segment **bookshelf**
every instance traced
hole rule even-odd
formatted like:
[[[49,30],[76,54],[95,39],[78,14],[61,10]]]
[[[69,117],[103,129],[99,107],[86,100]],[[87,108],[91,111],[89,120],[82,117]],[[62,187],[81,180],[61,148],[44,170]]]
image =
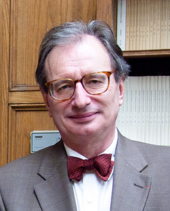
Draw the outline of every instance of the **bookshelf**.
[[[131,71],[129,79],[125,83],[125,94],[124,105],[120,109],[117,125],[123,135],[135,140],[159,145],[166,145],[170,146],[170,0],[117,0],[117,41],[123,51],[123,55],[125,59],[131,66]],[[121,16],[121,22],[120,19],[120,14]]]
[[[170,76],[170,57],[168,56],[159,56],[153,57],[155,56],[150,57],[146,56],[144,57],[125,57],[125,58],[129,65],[130,63],[131,69],[130,76]]]
[[[118,43],[122,49],[128,51],[143,50],[170,49],[170,41],[169,43],[170,37],[170,0],[118,0],[117,27],[117,37]]]
[[[159,71],[160,75],[170,75],[170,70],[168,60],[168,58],[170,62],[170,0],[123,0],[114,0],[113,6],[117,8],[117,18],[116,22],[117,30],[117,41],[119,45],[122,49],[124,58],[131,64],[144,61],[145,63],[147,59],[149,63],[155,60],[153,58],[159,58],[159,62],[163,64],[162,71]],[[131,75],[137,75],[133,66]],[[148,69],[148,74],[153,70]],[[166,59],[166,63],[163,63]]]
[[[123,51],[123,55],[125,58],[138,57],[163,57],[168,56],[166,57],[170,56],[170,49],[161,49],[157,50],[142,50],[138,51],[140,50],[128,51]]]
[[[130,64],[131,68],[131,71],[130,76],[147,76],[151,75],[153,76],[160,75],[170,76],[170,49],[164,49],[166,50],[159,49],[161,50],[152,50],[132,51],[123,51],[123,55],[126,61]]]

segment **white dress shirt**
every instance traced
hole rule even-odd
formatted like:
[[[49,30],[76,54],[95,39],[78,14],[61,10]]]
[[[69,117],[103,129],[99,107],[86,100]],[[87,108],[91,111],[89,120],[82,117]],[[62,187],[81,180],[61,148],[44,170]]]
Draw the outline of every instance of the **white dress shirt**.
[[[73,181],[73,189],[77,207],[77,211],[110,211],[111,200],[113,184],[113,175],[114,167],[109,178],[106,182],[101,179],[96,173],[93,169],[93,171],[86,171],[83,175],[83,177],[81,181],[77,182],[78,181]],[[114,139],[111,145],[102,153],[100,154],[112,154],[112,161],[114,161],[116,145],[117,145],[117,134],[118,136],[117,130],[116,130]],[[77,157],[83,159],[88,159],[75,151],[64,145],[68,156],[72,156]]]

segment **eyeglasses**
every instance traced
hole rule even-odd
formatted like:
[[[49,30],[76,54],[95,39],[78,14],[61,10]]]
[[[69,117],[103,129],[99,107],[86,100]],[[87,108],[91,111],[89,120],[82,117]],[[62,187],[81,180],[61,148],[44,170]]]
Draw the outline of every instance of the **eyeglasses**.
[[[107,91],[109,87],[110,81],[110,75],[115,71],[113,70],[109,72],[96,72],[88,74],[82,77],[83,78],[79,80],[75,80],[75,81],[69,78],[57,79],[47,83],[45,83],[46,88],[47,86],[48,91],[53,98],[57,100],[62,101],[70,100],[74,94],[76,87],[76,83],[80,82],[88,94],[94,95],[98,95],[103,93]]]

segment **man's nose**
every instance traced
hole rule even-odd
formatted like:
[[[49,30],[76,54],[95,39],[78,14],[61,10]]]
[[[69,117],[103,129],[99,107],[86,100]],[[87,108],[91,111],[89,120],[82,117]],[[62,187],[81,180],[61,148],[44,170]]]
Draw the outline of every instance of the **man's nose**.
[[[75,90],[74,94],[72,98],[72,105],[73,105],[78,108],[83,108],[87,105],[90,104],[91,100],[91,97],[90,96],[86,91],[81,83],[82,82],[77,82],[75,86]]]

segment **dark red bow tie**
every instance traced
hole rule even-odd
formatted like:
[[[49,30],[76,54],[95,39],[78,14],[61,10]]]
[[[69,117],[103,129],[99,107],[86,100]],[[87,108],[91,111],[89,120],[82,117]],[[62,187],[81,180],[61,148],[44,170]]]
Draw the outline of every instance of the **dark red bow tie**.
[[[112,171],[114,163],[114,161],[111,161],[111,154],[101,154],[101,155],[91,158],[87,160],[83,160],[79,158],[70,156],[68,156],[67,164],[68,166],[68,173],[70,180],[74,179],[78,181],[82,180],[83,174],[86,170],[92,170],[94,169],[98,175],[102,180],[107,181]]]

